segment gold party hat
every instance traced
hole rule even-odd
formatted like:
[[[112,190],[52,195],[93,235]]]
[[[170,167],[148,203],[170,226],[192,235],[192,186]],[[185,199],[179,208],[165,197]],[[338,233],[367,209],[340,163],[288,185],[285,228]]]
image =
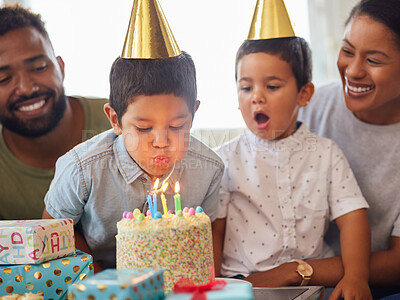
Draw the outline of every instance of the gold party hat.
[[[172,57],[180,55],[181,52],[176,42],[163,12],[157,0],[134,0],[131,16],[122,54],[121,58],[150,59]]]
[[[288,37],[294,37],[295,35],[290,19],[283,0],[257,0],[256,6],[253,17],[247,40],[255,40],[268,39]]]

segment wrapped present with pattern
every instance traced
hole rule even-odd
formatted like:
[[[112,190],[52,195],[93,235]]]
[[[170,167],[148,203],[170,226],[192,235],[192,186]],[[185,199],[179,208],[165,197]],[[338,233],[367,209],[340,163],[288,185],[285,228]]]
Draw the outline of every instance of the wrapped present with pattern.
[[[5,296],[13,294],[22,294],[31,292],[42,296],[46,299],[65,299],[69,286],[77,282],[79,282],[94,274],[93,260],[91,255],[85,253],[76,249],[76,254],[66,257],[48,261],[40,264],[10,265],[6,265],[0,266],[0,296]]]
[[[166,298],[166,300],[191,300],[195,299],[214,300],[220,300],[224,299],[229,300],[253,300],[254,298],[252,287],[250,284],[242,283],[228,283],[224,288],[219,290],[197,291],[188,292],[170,293]]]
[[[38,264],[48,260],[60,258],[75,253],[75,244],[73,223],[71,219],[44,219],[42,220],[27,220],[5,221],[0,221],[0,265],[21,264]]]
[[[69,289],[67,299],[125,299],[129,299],[133,300],[140,299],[152,299],[156,300],[160,299],[164,299],[164,286],[163,271],[149,268],[142,268],[144,269],[126,270],[121,270],[109,269],[101,272],[88,279],[83,282],[74,284]]]
[[[235,300],[253,300],[254,296],[251,283],[245,281],[229,279],[215,279],[213,270],[211,270],[211,274],[208,283],[199,285],[193,283],[189,278],[181,278],[175,283],[173,292],[169,293],[166,300],[195,300],[199,299],[206,300],[220,300],[224,299]]]

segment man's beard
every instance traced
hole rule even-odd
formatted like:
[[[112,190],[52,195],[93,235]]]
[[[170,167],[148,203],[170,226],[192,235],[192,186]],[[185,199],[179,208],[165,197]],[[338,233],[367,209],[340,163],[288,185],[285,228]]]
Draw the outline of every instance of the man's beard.
[[[54,101],[53,107],[51,112],[45,116],[40,117],[27,120],[23,120],[19,119],[12,114],[11,117],[7,116],[4,112],[0,112],[0,122],[4,128],[19,135],[30,138],[35,138],[43,136],[55,129],[63,117],[67,106],[67,99],[63,91],[58,99]],[[54,99],[55,93],[52,91],[45,93],[35,93],[28,97],[22,97],[16,101],[9,107],[6,108],[7,110],[12,112],[14,107],[16,103],[20,103],[26,99],[34,98],[40,96],[44,96],[50,99]]]

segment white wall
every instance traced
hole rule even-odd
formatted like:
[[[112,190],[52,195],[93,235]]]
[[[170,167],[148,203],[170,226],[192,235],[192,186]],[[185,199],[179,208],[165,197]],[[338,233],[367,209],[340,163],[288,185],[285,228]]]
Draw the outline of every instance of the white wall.
[[[313,61],[314,65],[313,72],[314,82],[317,86],[326,83],[339,79],[339,74],[337,70],[336,63],[337,57],[341,42],[344,29],[344,24],[352,7],[359,1],[357,0],[308,0],[310,32],[310,41],[313,53]]]

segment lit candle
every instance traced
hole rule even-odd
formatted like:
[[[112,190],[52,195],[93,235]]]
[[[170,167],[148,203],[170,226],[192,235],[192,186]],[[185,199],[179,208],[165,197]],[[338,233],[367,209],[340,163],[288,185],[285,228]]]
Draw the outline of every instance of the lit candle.
[[[155,191],[153,194],[153,214],[154,216],[157,211],[157,196]]]
[[[176,182],[175,187],[175,193],[174,197],[175,203],[175,213],[180,210],[181,210],[181,201],[179,191],[180,191],[180,187],[179,182]]]
[[[164,193],[166,190],[168,186],[168,182],[167,182],[163,184],[162,188],[161,199],[163,207],[165,217],[166,216],[168,215],[167,202],[166,198],[164,194]]]
[[[154,218],[153,209],[152,200],[150,195],[148,195],[147,198],[147,200],[150,212],[152,218]]]
[[[157,178],[154,184],[153,202],[153,206],[152,217],[155,216],[155,215],[157,211],[157,196],[156,192],[158,188],[159,182],[159,178]]]

